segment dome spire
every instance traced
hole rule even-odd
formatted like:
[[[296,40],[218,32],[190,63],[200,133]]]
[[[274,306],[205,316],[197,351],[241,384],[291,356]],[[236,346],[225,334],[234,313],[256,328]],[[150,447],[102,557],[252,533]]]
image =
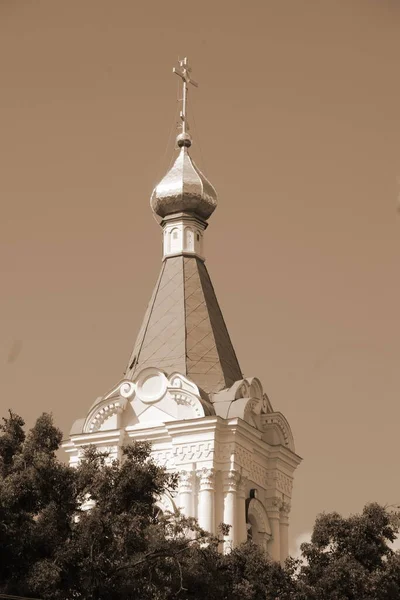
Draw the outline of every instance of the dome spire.
[[[173,69],[173,73],[177,74],[182,79],[182,110],[180,111],[181,131],[177,137],[177,145],[181,150],[172,167],[154,189],[150,201],[153,212],[163,219],[179,213],[187,213],[200,219],[205,223],[214,211],[217,205],[217,194],[214,188],[197,166],[189,155],[188,150],[192,144],[187,117],[187,97],[189,84],[199,87],[197,83],[191,78],[191,68],[186,57],[179,61],[179,67]]]
[[[189,133],[189,127],[187,117],[187,105],[188,85],[189,83],[198,88],[198,83],[193,80],[190,75],[192,70],[189,64],[186,56],[183,60],[179,60],[179,68],[173,68],[173,72],[181,78],[182,82],[182,96],[181,100],[182,104],[182,110],[180,111],[181,127],[182,131],[177,138],[177,143],[179,147],[191,147],[191,137]]]

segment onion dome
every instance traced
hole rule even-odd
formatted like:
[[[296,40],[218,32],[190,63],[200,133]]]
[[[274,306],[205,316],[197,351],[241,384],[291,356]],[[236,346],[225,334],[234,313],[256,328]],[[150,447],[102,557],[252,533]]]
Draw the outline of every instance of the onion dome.
[[[150,201],[151,207],[155,214],[162,218],[175,213],[187,212],[192,213],[204,220],[208,219],[214,211],[217,205],[217,193],[211,184],[198,168],[188,153],[188,149],[191,145],[191,136],[185,132],[177,136],[177,145],[181,149],[172,167],[153,191]]]

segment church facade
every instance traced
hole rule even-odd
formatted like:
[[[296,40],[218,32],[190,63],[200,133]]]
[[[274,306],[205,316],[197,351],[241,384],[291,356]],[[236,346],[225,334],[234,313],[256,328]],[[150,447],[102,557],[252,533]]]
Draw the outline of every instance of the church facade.
[[[170,471],[179,472],[179,484],[176,495],[159,498],[158,507],[164,511],[182,510],[187,516],[196,517],[205,530],[215,533],[222,522],[232,526],[224,541],[224,552],[250,538],[265,549],[274,560],[283,562],[288,555],[288,530],[294,472],[301,460],[295,452],[293,436],[286,418],[273,409],[259,378],[243,376],[205,264],[204,239],[208,221],[217,206],[217,192],[192,160],[189,151],[192,143],[186,120],[186,104],[188,87],[192,82],[186,58],[175,72],[181,77],[183,86],[182,129],[177,138],[178,155],[172,167],[151,194],[151,209],[161,220],[163,251],[161,269],[123,378],[109,391],[93,403],[85,416],[74,423],[64,448],[74,465],[80,460],[83,447],[92,444],[109,452],[110,459],[119,458],[121,447],[133,440],[151,441],[153,457]]]

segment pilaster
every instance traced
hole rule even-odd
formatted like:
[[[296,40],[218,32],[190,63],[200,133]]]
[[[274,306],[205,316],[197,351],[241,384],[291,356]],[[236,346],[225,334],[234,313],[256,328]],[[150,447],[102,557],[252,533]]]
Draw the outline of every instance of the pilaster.
[[[204,467],[196,471],[196,474],[199,480],[198,501],[198,518],[199,524],[202,528],[210,533],[215,534],[215,472],[214,468],[208,468]]]
[[[237,543],[238,545],[247,541],[247,534],[246,511],[246,489],[248,482],[247,478],[241,476],[238,487],[237,504]]]
[[[194,506],[194,492],[193,488],[194,472],[186,470],[179,471],[178,495],[179,493],[179,507],[184,515],[188,517],[195,517]]]
[[[289,515],[291,506],[289,502],[284,501],[281,505],[280,510],[280,524],[279,522],[280,530],[280,561],[282,566],[288,557],[289,553],[289,537],[288,533],[289,525]]]
[[[239,471],[231,470],[223,473],[224,512],[224,523],[231,526],[230,530],[227,536],[225,536],[224,549],[225,552],[235,547],[238,542],[238,527],[237,498],[240,480],[241,478]]]
[[[270,522],[272,538],[269,551],[271,557],[274,561],[281,562],[280,539],[280,511],[282,504],[282,500],[276,497],[272,497],[267,500],[267,511]]]

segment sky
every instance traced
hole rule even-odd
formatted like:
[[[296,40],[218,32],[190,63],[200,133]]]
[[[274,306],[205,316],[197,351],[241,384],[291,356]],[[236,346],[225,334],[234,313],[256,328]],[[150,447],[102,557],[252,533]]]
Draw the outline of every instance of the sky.
[[[12,407],[31,426],[42,411],[50,411],[66,437],[74,420],[85,415],[93,401],[111,388],[122,376],[161,264],[161,234],[149,207],[150,192],[166,171],[174,154],[173,138],[177,112],[177,79],[171,72],[179,57],[188,56],[200,88],[190,92],[193,156],[219,193],[219,205],[206,232],[207,265],[244,374],[259,377],[274,407],[289,419],[298,453],[304,459],[296,473],[291,516],[292,548],[311,531],[315,518],[321,511],[359,512],[368,501],[400,505],[399,450],[400,396],[400,74],[400,4],[395,0],[272,0],[179,2],[115,0],[0,0],[0,284],[0,415]]]

